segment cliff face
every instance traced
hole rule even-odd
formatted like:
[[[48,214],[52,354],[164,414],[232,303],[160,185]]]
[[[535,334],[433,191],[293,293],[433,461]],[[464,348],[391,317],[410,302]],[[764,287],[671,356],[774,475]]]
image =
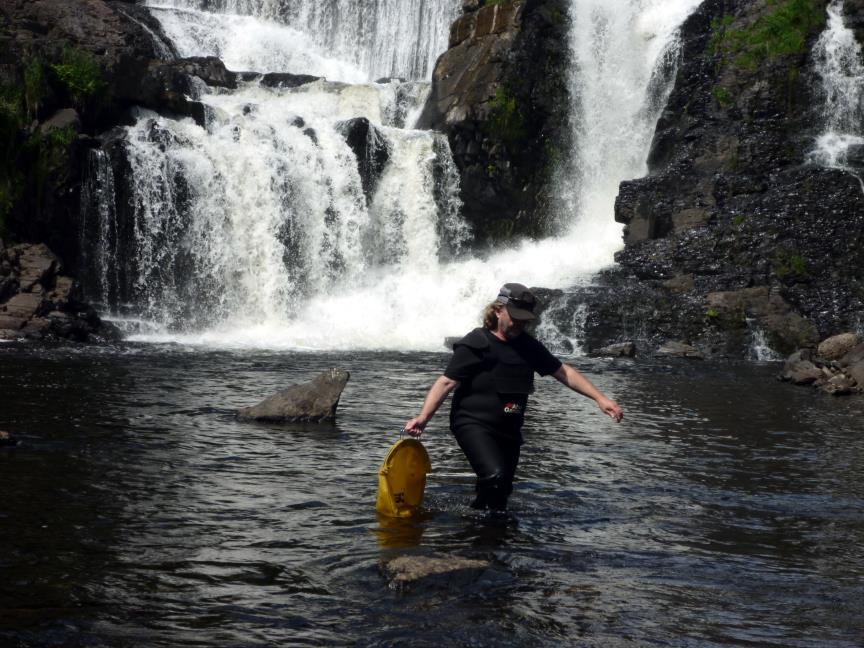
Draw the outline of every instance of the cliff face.
[[[523,235],[536,236],[550,233],[555,221],[548,217],[552,169],[567,149],[567,97],[566,78],[568,21],[566,0],[507,0],[500,2],[465,0],[465,14],[451,25],[449,49],[439,58],[433,76],[432,94],[419,124],[446,132],[460,175],[465,218],[472,224],[478,246],[507,240]]]
[[[683,51],[674,89],[655,133],[647,177],[623,182],[616,202],[615,219],[625,225],[625,248],[615,257],[620,266],[600,277],[607,289],[584,295],[590,305],[587,334],[589,348],[624,339],[638,339],[647,349],[667,339],[687,340],[710,355],[745,356],[754,334],[762,332],[773,349],[783,353],[812,345],[828,335],[860,326],[864,312],[864,195],[860,179],[864,160],[848,159],[848,170],[827,169],[808,161],[824,126],[821,108],[824,104],[816,71],[813,46],[825,26],[826,2],[819,0],[754,1],[707,0],[682,28]],[[862,26],[862,2],[845,2],[850,26]]]

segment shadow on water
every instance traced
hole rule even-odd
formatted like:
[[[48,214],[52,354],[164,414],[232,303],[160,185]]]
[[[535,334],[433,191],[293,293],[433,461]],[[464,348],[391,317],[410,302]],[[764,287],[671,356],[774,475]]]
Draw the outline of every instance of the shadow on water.
[[[494,518],[469,509],[474,476],[446,429],[446,415],[437,417],[423,438],[433,462],[422,515],[408,521],[379,518],[374,509],[379,464],[448,358],[443,354],[370,353],[349,355],[208,351],[152,346],[23,348],[8,344],[0,349],[0,426],[22,440],[16,448],[0,448],[0,573],[0,644],[21,646],[346,645],[581,645],[590,646],[696,645],[857,646],[864,629],[859,603],[864,597],[864,443],[859,430],[864,404],[861,399],[834,399],[776,382],[771,365],[571,360],[627,409],[626,421],[617,427],[588,402],[550,380],[540,380],[528,417],[521,465],[509,515]],[[331,366],[345,367],[352,373],[334,425],[243,423],[233,412]],[[377,566],[389,556],[442,554],[485,560],[490,566],[462,581],[430,581],[392,589]]]

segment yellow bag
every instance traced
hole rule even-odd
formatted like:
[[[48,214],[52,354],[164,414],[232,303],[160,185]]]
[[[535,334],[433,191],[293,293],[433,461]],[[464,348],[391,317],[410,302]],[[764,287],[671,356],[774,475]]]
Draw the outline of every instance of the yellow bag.
[[[431,472],[431,464],[427,452],[419,440],[406,438],[398,441],[390,448],[379,471],[376,510],[383,515],[402,518],[412,516],[422,501],[427,473]]]

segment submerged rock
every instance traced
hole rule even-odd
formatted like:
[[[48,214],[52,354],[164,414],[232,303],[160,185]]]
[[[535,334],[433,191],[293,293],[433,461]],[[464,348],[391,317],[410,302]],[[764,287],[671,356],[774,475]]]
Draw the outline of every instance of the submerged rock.
[[[350,377],[349,371],[333,368],[320,374],[309,382],[291,386],[254,406],[240,409],[236,415],[241,420],[252,420],[277,422],[298,421],[320,422],[335,420],[336,410],[341,394]]]
[[[599,348],[588,354],[594,357],[634,357],[636,349],[634,342],[623,342]]]
[[[389,582],[389,588],[400,589],[410,584],[422,583],[439,585],[445,587],[463,586],[475,579],[486,569],[491,565],[488,561],[465,558],[438,554],[429,556],[401,556],[388,560],[382,560],[379,564],[379,570]]]
[[[704,359],[704,355],[699,350],[692,346],[683,342],[669,341],[656,350],[655,355],[661,356],[700,359]]]

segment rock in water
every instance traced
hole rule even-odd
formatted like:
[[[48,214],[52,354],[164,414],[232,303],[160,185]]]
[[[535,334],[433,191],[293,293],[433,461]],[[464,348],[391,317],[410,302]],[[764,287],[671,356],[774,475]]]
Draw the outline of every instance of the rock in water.
[[[239,419],[280,422],[293,421],[308,421],[312,422],[331,421],[335,419],[336,409],[342,392],[350,377],[349,371],[333,368],[320,374],[310,382],[291,386],[283,391],[277,393],[254,406],[240,409],[237,415]]]
[[[388,560],[384,560],[379,563],[379,569],[389,582],[389,586],[394,589],[401,589],[407,585],[420,582],[427,584],[438,582],[445,587],[463,585],[473,580],[484,570],[490,566],[489,562],[481,560],[463,558],[457,556],[437,555],[435,556],[401,556]]]

